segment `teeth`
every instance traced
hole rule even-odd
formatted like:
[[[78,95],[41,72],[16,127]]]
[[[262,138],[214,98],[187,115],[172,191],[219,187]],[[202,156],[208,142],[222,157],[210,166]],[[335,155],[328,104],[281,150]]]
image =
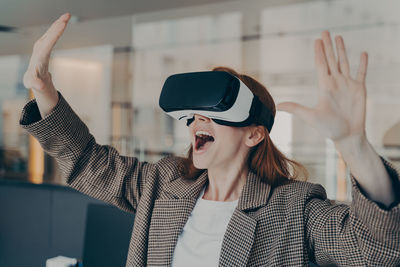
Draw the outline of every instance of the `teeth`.
[[[212,136],[212,135],[207,132],[203,131],[197,131],[196,134],[196,136],[205,135],[213,137]]]

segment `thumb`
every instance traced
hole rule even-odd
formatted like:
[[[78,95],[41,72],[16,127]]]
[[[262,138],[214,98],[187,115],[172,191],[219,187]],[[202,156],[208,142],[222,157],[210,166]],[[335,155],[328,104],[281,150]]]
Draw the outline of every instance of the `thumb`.
[[[314,109],[292,102],[283,102],[281,103],[280,103],[276,106],[277,110],[281,111],[285,111],[291,113],[296,116],[300,117],[303,120],[311,124],[313,124],[313,123],[315,119],[315,113]]]

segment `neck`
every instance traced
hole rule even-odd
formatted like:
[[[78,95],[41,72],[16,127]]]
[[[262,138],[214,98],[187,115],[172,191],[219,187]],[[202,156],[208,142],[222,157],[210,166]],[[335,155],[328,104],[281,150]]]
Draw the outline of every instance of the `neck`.
[[[233,201],[239,199],[242,190],[247,178],[248,173],[248,169],[246,164],[231,164],[229,168],[208,168],[208,176],[209,182],[206,188],[203,198],[208,200],[221,201]]]

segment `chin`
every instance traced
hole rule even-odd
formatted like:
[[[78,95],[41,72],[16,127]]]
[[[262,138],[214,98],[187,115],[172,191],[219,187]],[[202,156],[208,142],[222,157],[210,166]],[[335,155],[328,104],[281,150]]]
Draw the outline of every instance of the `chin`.
[[[208,169],[210,165],[210,162],[206,159],[200,159],[197,155],[193,155],[193,164],[195,168],[200,169]]]

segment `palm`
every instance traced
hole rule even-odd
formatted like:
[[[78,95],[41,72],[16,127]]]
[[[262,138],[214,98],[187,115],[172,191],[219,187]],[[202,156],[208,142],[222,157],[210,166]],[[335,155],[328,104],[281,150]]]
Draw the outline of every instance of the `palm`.
[[[50,80],[51,76],[48,72],[49,61],[51,52],[57,41],[60,37],[64,31],[69,20],[71,16],[69,13],[66,13],[53,23],[43,36],[35,43],[32,54],[27,71],[24,75],[23,81],[26,88],[31,88],[39,90],[43,89]]]
[[[277,107],[280,110],[287,111],[297,115],[319,131],[324,136],[336,141],[352,136],[359,136],[364,134],[365,128],[366,98],[365,78],[367,66],[367,54],[363,52],[356,80],[350,77],[350,69],[343,41],[341,37],[336,38],[336,44],[338,57],[337,61],[334,55],[331,39],[328,32],[322,34],[322,40],[316,40],[315,45],[315,59],[318,76],[318,84],[319,90],[318,103],[316,107],[310,108],[291,102],[280,103]]]

